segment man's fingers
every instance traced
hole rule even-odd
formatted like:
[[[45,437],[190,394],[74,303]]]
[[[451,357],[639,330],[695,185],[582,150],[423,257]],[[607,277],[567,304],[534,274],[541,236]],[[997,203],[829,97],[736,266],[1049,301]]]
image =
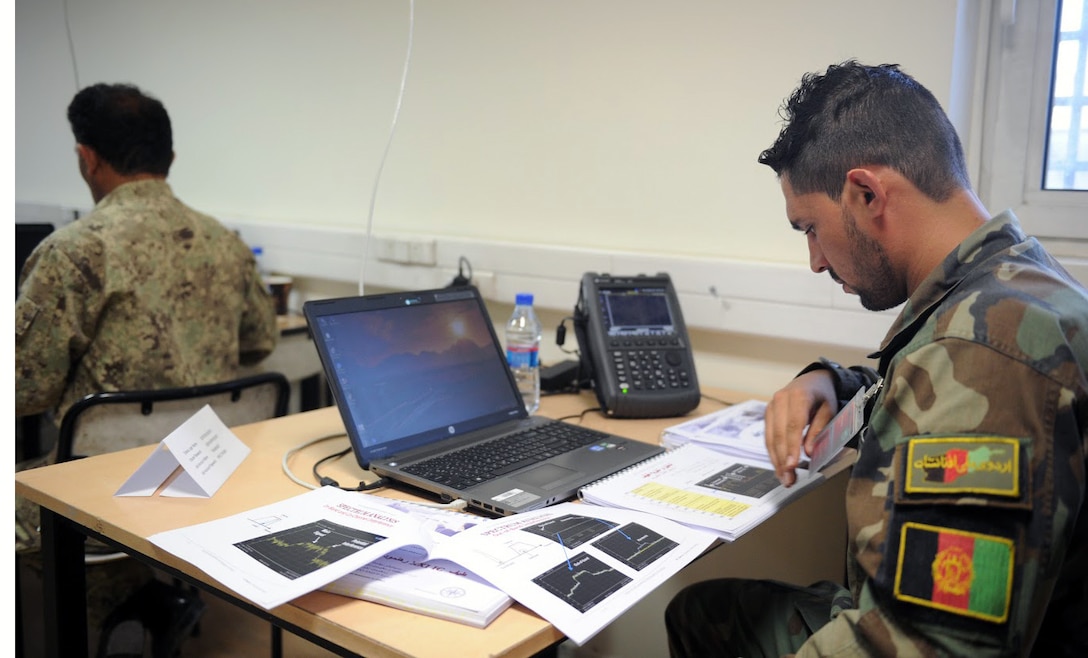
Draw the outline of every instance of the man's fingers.
[[[798,391],[791,391],[788,387],[777,392],[768,405],[765,420],[765,438],[769,458],[775,469],[776,477],[785,484],[792,484],[795,479],[794,470],[799,462],[804,428],[807,424],[808,410],[809,404]]]
[[[805,435],[803,445],[806,455],[811,456],[812,450],[815,444],[816,439],[824,429],[828,426],[834,415],[829,405],[825,404],[821,404],[816,410]]]

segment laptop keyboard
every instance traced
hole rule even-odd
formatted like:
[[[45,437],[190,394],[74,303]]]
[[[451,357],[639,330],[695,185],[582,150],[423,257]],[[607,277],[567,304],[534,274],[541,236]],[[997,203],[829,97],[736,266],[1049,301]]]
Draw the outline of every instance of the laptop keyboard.
[[[432,458],[407,466],[403,470],[413,475],[460,490],[467,489],[524,467],[595,442],[608,437],[605,433],[583,427],[557,422],[512,434],[458,451]]]

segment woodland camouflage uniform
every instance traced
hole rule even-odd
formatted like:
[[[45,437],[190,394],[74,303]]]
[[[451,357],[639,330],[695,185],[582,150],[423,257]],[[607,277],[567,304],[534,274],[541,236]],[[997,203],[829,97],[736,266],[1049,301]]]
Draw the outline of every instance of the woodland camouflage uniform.
[[[1088,295],[1006,211],[974,232],[914,291],[875,357],[883,384],[871,407],[847,491],[849,592],[827,585],[801,592],[764,581],[709,581],[679,595],[666,614],[666,623],[696,644],[702,636],[730,636],[746,657],[797,652],[797,656],[1088,656],[1088,514],[1084,513],[1086,455],[1088,447]],[[878,373],[864,368],[845,369],[826,361],[813,366],[831,370],[841,406],[860,388],[876,382]],[[722,645],[682,646],[671,636],[673,655],[715,655]],[[777,628],[755,625],[777,617]],[[713,611],[737,607],[731,618]]]

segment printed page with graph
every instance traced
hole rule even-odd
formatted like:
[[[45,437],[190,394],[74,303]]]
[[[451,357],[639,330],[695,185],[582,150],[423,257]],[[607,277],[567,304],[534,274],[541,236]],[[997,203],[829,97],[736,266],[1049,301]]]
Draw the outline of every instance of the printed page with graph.
[[[323,487],[277,503],[213,521],[156,534],[149,538],[152,543],[199,567],[225,587],[268,609],[336,581],[385,556],[410,547],[421,562],[447,561],[469,571],[550,622],[574,642],[581,645],[667,579],[703,553],[716,541],[715,535],[650,514],[616,508],[606,508],[569,502],[497,519],[462,515],[477,522],[449,524],[401,505],[333,487]],[[406,594],[403,599],[421,607],[424,603],[418,595]],[[448,530],[446,538],[435,541],[434,532]]]
[[[349,493],[334,487],[322,487],[285,500],[228,517],[152,535],[148,541],[198,567],[229,589],[265,608],[270,609],[317,589],[396,549],[411,545],[429,546],[431,542],[420,521],[410,514],[373,500],[370,496]]]
[[[734,541],[809,488],[824,479],[819,472],[808,478],[806,469],[797,469],[797,482],[787,489],[779,483],[769,462],[722,453],[690,442],[584,488],[579,493],[585,503],[636,510],[663,516],[684,524],[714,532],[725,541]]]
[[[433,550],[479,575],[552,624],[576,644],[581,645],[709,548],[716,540],[713,534],[652,515],[618,508],[605,508],[569,502],[492,520],[470,528]]]

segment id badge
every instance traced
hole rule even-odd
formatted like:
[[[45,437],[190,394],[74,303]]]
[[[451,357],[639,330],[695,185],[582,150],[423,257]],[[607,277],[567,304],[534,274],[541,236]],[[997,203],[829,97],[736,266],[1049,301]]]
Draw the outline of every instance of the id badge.
[[[843,407],[817,437],[810,457],[808,471],[810,477],[827,465],[862,428],[864,424],[865,403],[882,387],[882,378],[867,389],[860,388],[848,404]]]

